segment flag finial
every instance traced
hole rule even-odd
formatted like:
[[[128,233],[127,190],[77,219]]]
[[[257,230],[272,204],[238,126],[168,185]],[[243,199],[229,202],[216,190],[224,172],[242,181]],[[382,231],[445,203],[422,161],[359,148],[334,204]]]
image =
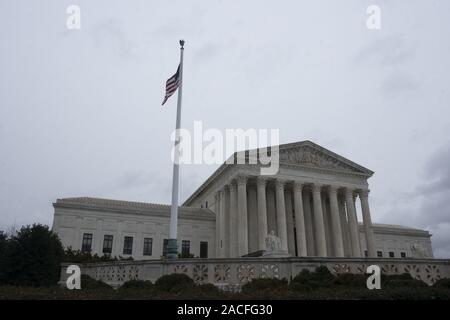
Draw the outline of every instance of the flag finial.
[[[180,40],[179,42],[182,49],[184,46],[185,41],[184,40]]]

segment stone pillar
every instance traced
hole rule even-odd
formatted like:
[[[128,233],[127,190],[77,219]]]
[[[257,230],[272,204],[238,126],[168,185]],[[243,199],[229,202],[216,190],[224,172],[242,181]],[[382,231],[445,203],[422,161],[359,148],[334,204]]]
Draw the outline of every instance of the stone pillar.
[[[290,189],[286,186],[284,191],[285,199],[286,224],[287,229],[288,249],[288,253],[292,256],[296,256],[295,243],[295,234],[294,216],[293,199],[293,195]]]
[[[351,257],[352,255],[352,251],[350,241],[350,231],[348,226],[348,222],[345,207],[345,200],[342,196],[338,196],[338,200],[339,208],[341,223],[341,227],[343,235],[344,251],[344,256],[347,257]]]
[[[276,208],[277,226],[278,236],[281,240],[281,249],[284,251],[288,251],[287,236],[286,213],[285,205],[284,188],[284,182],[278,179],[277,179],[275,184],[276,194]]]
[[[294,184],[294,202],[295,220],[296,234],[297,250],[298,256],[303,257],[307,256],[306,231],[305,224],[305,220],[303,207],[303,203],[302,190],[303,186],[302,183],[296,182]]]
[[[321,193],[322,209],[324,223],[325,237],[326,242],[327,254],[326,256],[333,256],[333,242],[331,232],[332,234],[329,208],[327,204],[328,202],[327,200],[328,196],[323,192]]]
[[[238,228],[238,221],[237,198],[237,189],[236,184],[233,182],[229,184],[230,194],[230,210],[229,208],[230,215],[230,257],[234,258],[239,257],[238,244],[237,236]]]
[[[305,188],[304,187],[303,194],[303,205],[305,221],[306,236],[307,242],[307,248],[308,256],[316,256],[314,229],[313,216],[312,211],[311,200],[311,196],[310,192],[305,190]]]
[[[350,232],[350,236],[352,251],[352,257],[361,257],[361,251],[359,237],[358,223],[357,219],[356,210],[353,199],[353,190],[346,188],[345,199],[347,209],[348,221]]]
[[[328,256],[327,255],[326,240],[325,235],[325,231],[323,213],[322,207],[321,192],[321,185],[313,184],[313,196],[314,214],[314,218],[316,230],[315,234],[316,236],[316,252],[317,256],[324,257]]]
[[[225,257],[225,252],[226,252],[225,248],[226,244],[225,239],[225,232],[226,228],[225,221],[225,211],[226,207],[225,202],[225,190],[220,190],[219,192],[219,196],[220,202],[219,200],[220,216],[220,245],[219,243],[220,251],[220,257],[223,258]]]
[[[268,234],[267,215],[266,187],[267,182],[265,178],[259,177],[257,179],[257,190],[258,212],[258,250],[266,250],[265,240]]]
[[[344,252],[343,235],[340,220],[339,208],[338,204],[337,193],[337,187],[331,186],[329,189],[330,209],[331,213],[332,237],[334,244],[335,251],[334,252],[337,257],[344,257]]]
[[[230,209],[229,211],[230,205],[230,196],[229,189],[227,185],[225,185],[224,188],[224,192],[225,212],[225,220],[224,218],[225,230],[224,242],[225,252],[225,257],[229,258],[230,256]]]
[[[365,235],[367,249],[368,257],[376,257],[375,243],[370,212],[368,200],[368,196],[369,190],[361,190],[359,193],[361,204],[363,220]]]
[[[239,257],[248,253],[248,226],[247,203],[247,190],[246,186],[247,182],[247,176],[240,176],[237,178],[238,198],[238,247],[239,249],[238,252]]]
[[[218,258],[220,257],[220,244],[221,240],[220,227],[220,200],[220,196],[218,191],[215,195],[215,203],[214,208],[216,221],[215,222],[215,257]]]

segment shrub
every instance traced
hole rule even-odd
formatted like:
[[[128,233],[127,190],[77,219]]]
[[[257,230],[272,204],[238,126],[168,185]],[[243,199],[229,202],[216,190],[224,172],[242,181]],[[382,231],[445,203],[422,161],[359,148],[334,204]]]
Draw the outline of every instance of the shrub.
[[[194,258],[194,255],[190,253],[178,253],[178,258],[181,259],[187,259]]]
[[[194,281],[188,276],[184,274],[177,274],[173,274],[165,275],[159,278],[155,283],[155,289],[165,292],[169,292],[176,293],[191,289],[195,287]]]
[[[99,280],[96,280],[87,275],[81,275],[81,290],[113,290],[113,288],[104,282]]]
[[[274,279],[260,278],[258,279],[254,279],[247,283],[242,286],[242,292],[245,293],[254,293],[259,291],[268,290],[287,289],[288,283],[286,279]]]
[[[215,285],[207,283],[208,284],[201,284],[196,286],[193,291],[193,296],[189,297],[188,295],[187,298],[198,299],[216,299],[223,298],[225,294],[218,288]]]
[[[348,288],[366,288],[367,275],[359,274],[343,273],[345,274],[341,274],[337,275],[333,281],[333,284],[341,287]]]
[[[145,290],[149,290],[153,289],[154,286],[152,282],[151,281],[137,280],[131,280],[126,282],[118,289],[121,290]]]
[[[382,275],[381,280],[381,284],[382,288],[421,288],[428,287],[428,285],[422,281],[420,280],[414,279],[411,275],[407,273],[404,273],[400,275]]]
[[[123,261],[128,260],[134,260],[130,257],[125,258],[121,256],[117,257],[115,256],[113,257],[109,255],[103,254],[105,255],[100,256],[96,254],[92,254],[89,252],[83,252],[79,250],[74,250],[70,247],[65,250],[64,255],[63,261],[73,263],[86,263],[103,262],[107,262],[123,260]]]
[[[3,233],[1,242],[2,258],[0,262],[0,281],[6,284],[36,286],[48,286],[56,284],[59,279],[60,269],[60,265],[63,255],[63,248],[59,239],[56,234],[49,230],[48,226],[37,224],[30,226],[22,227],[20,231],[9,239],[6,239]]]
[[[6,234],[2,231],[0,231],[0,284],[6,282],[4,281],[6,276],[5,273],[5,251],[7,243],[7,238]]]
[[[444,278],[439,280],[433,284],[433,287],[439,288],[443,288],[450,289],[450,278]]]
[[[332,273],[328,269],[328,268],[324,266],[319,266],[321,267],[316,268],[314,272],[311,272],[307,269],[303,269],[298,275],[294,277],[290,284],[290,288],[295,291],[308,291],[319,288],[323,288],[332,286],[335,279]]]

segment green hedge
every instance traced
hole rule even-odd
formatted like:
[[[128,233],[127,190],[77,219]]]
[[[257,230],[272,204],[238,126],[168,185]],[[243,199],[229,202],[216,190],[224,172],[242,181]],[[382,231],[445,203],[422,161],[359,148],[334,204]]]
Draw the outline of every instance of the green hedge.
[[[37,224],[30,226],[22,227],[18,233],[8,238],[2,232],[0,238],[0,283],[4,284],[26,286],[48,286],[56,284],[59,279],[60,271],[60,264],[62,261],[64,253],[61,243],[56,234],[49,230],[48,226]]]

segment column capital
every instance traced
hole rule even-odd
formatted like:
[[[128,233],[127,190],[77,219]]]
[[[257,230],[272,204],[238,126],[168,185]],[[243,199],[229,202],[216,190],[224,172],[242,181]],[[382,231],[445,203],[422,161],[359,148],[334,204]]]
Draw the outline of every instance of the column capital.
[[[362,198],[368,198],[368,197],[370,190],[366,189],[362,189],[357,191],[361,199]]]
[[[229,180],[231,181],[227,184],[231,192],[231,190],[236,190],[237,186],[235,182],[233,181],[235,180]]]
[[[249,177],[244,175],[240,175],[236,177],[236,181],[238,185],[242,185],[247,183],[248,178]]]
[[[320,184],[313,183],[312,185],[312,189],[314,193],[320,193],[322,189],[322,185]]]
[[[345,190],[345,195],[348,196],[353,197],[354,189],[352,188],[346,187]]]
[[[337,194],[337,192],[339,188],[338,186],[330,185],[328,188],[329,192],[332,194]]]
[[[275,179],[275,184],[276,188],[284,188],[285,185],[287,181],[283,179],[277,179],[279,178]]]
[[[267,182],[268,179],[266,177],[258,176],[256,179],[257,186],[261,187],[266,186]]]
[[[302,191],[303,187],[304,187],[305,183],[300,181],[294,181],[293,184],[294,191]]]

